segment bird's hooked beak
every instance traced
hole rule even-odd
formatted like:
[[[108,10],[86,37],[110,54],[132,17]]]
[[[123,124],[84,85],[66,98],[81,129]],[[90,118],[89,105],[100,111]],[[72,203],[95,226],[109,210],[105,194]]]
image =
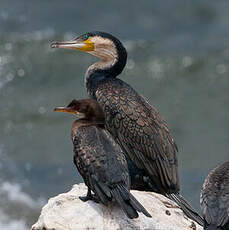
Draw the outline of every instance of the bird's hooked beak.
[[[74,49],[86,52],[89,51],[94,51],[94,44],[89,37],[88,39],[83,41],[81,40],[76,40],[78,39],[71,41],[58,42],[54,42],[51,44],[51,48],[61,48]]]
[[[57,107],[53,109],[55,110],[53,111],[58,112],[65,112],[70,113],[76,115],[78,114],[78,111],[77,111],[71,107]]]

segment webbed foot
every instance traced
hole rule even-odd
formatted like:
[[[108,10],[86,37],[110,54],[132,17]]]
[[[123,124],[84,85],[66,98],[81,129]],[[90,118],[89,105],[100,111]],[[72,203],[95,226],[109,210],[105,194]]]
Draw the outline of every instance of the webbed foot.
[[[93,194],[90,193],[92,192],[88,190],[88,192],[86,196],[80,196],[79,199],[84,202],[89,201],[87,200],[91,200],[97,203],[99,203],[99,200],[97,196]]]
[[[90,197],[86,196],[79,196],[79,199],[84,202],[86,202],[86,201],[90,200]]]

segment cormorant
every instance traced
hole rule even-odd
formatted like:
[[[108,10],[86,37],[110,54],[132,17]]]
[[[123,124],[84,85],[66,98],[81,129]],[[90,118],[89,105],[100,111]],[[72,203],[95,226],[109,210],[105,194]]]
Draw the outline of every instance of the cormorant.
[[[53,42],[51,48],[64,48],[80,50],[91,54],[101,59],[89,67],[85,75],[85,82],[87,91],[90,97],[96,100],[102,108],[105,115],[105,127],[111,133],[115,140],[122,148],[126,155],[131,177],[131,184],[132,188],[142,190],[155,191],[163,194],[178,203],[187,216],[193,219],[202,225],[203,220],[184,199],[179,193],[180,188],[179,184],[177,155],[178,149],[170,133],[166,123],[155,108],[142,96],[135,91],[130,85],[117,78],[124,68],[127,60],[127,54],[126,50],[120,41],[112,35],[102,32],[90,32],[80,36],[74,40],[69,42]]]
[[[205,180],[201,191],[200,200],[200,204],[205,223],[203,228],[206,230],[229,230],[229,162],[228,160],[211,171]]]
[[[88,194],[84,197],[79,197],[83,201],[92,200],[100,202],[107,206],[112,197],[120,206],[130,219],[139,217],[137,211],[141,212],[148,217],[152,217],[146,210],[135,198],[130,192],[130,185],[128,167],[124,154],[118,144],[114,140],[110,133],[104,128],[104,114],[98,103],[94,100],[90,99],[83,99],[81,100],[74,100],[66,107],[59,107],[55,108],[55,111],[60,112],[66,112],[81,116],[81,118],[76,120],[73,124],[71,132],[71,136],[74,147],[74,162],[85,183],[88,188]],[[91,189],[94,193],[94,195],[91,194]]]

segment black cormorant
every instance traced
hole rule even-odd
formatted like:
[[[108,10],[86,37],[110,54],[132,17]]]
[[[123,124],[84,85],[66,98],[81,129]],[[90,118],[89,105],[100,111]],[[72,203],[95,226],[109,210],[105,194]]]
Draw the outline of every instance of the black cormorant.
[[[227,161],[217,167],[211,171],[205,180],[201,191],[200,200],[200,204],[202,212],[205,222],[204,229],[209,230],[229,230],[229,161]]]
[[[90,32],[80,36],[74,40],[69,42],[53,42],[51,48],[66,48],[80,50],[91,54],[101,59],[89,67],[85,75],[85,82],[87,91],[90,97],[97,100],[105,115],[105,124],[106,128],[112,135],[116,141],[123,149],[127,157],[131,178],[131,185],[133,189],[155,191],[165,195],[178,203],[186,214],[200,224],[203,224],[202,219],[181,196],[179,193],[180,188],[179,183],[177,153],[178,149],[170,133],[166,123],[155,108],[149,104],[147,100],[139,94],[128,84],[117,78],[124,68],[126,64],[127,54],[126,50],[120,41],[110,34],[102,32]]]
[[[104,115],[102,110],[96,101],[91,99],[84,99],[82,100],[74,100],[66,107],[59,107],[55,108],[55,111],[72,113],[81,117],[82,118],[76,120],[73,124],[71,132],[71,136],[74,147],[74,162],[84,181],[88,188],[88,194],[84,197],[79,197],[83,201],[92,200],[100,202],[107,206],[112,197],[118,203],[129,218],[138,218],[138,211],[143,213],[150,218],[151,216],[139,202],[134,197],[130,192],[130,183],[127,163],[124,154],[119,146],[110,134],[104,127]],[[94,195],[91,194],[91,189],[94,193]]]

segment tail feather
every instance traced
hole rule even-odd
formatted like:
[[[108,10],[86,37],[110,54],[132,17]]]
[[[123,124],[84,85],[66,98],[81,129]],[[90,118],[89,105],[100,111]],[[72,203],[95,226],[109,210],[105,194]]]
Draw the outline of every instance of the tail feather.
[[[123,192],[121,193],[126,195],[124,196],[128,199],[123,199],[127,201],[128,201],[131,206],[136,210],[143,213],[144,215],[148,217],[152,217],[148,212],[140,203],[126,188],[122,185],[119,185],[119,190]]]
[[[97,196],[101,202],[102,203],[107,207],[108,203],[112,198],[113,197],[123,210],[130,219],[136,218],[139,216],[137,211],[141,212],[148,217],[152,217],[151,216],[146,210],[136,199],[123,184],[117,184],[113,187],[108,186],[102,182],[98,182],[96,178],[95,177],[91,177],[91,182],[93,185],[94,191]]]
[[[136,199],[129,191],[126,187],[121,184],[120,184],[114,189],[117,190],[121,197],[122,204],[125,203],[128,207],[132,207],[130,208],[136,211],[134,212],[138,211],[141,212],[148,217],[152,217],[147,211]]]
[[[120,206],[130,219],[137,218],[138,216],[138,214],[136,210],[130,205],[124,201],[120,192],[118,188],[117,187],[113,189],[112,188],[112,193],[113,195],[115,200],[117,201]]]
[[[127,188],[126,190],[126,187],[121,184],[118,184],[117,186],[119,191],[121,195],[123,200],[126,201],[128,201],[130,199],[129,194],[130,196],[130,192],[129,192]]]
[[[111,201],[112,197],[112,196],[110,188],[105,184],[102,182],[98,182],[98,184],[101,189]]]
[[[167,197],[177,203],[185,214],[186,214],[186,216],[198,223],[198,224],[202,226],[204,225],[204,221],[203,219],[185,199],[179,194],[171,193],[173,194],[166,194],[166,198]]]
[[[137,211],[142,212],[145,216],[150,217],[152,217],[148,212],[136,199],[131,193],[130,195],[130,203]]]
[[[95,192],[102,204],[103,203],[106,207],[108,204],[109,199],[108,198],[104,192],[99,186],[97,183],[97,181],[95,181],[92,177],[93,185],[93,186],[95,190]]]

